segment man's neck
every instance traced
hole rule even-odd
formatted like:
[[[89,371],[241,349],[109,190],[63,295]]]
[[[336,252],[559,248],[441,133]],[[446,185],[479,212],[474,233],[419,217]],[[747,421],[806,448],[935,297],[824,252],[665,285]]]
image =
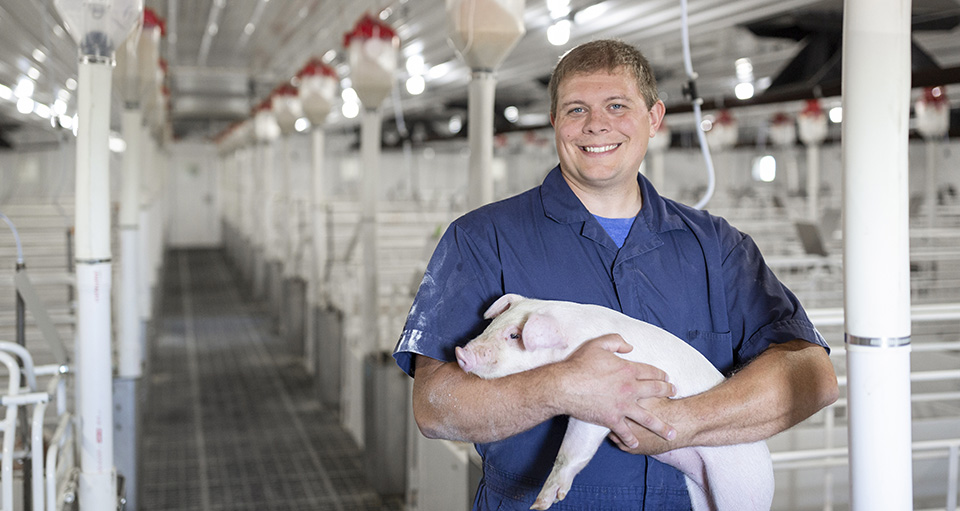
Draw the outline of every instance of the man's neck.
[[[638,214],[642,206],[642,195],[638,183],[634,181],[634,186],[623,186],[600,189],[582,187],[565,178],[566,182],[591,214],[607,218],[632,218]]]

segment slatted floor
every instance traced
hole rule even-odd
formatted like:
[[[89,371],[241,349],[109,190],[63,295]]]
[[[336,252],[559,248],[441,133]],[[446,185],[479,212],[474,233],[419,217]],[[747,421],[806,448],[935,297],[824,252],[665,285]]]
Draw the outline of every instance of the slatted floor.
[[[371,490],[364,477],[362,454],[350,436],[340,426],[336,414],[319,404],[313,381],[272,330],[266,306],[245,299],[221,252],[214,250],[168,252],[160,309],[151,346],[142,431],[140,509],[146,511],[187,511],[402,510],[398,499],[383,499]]]

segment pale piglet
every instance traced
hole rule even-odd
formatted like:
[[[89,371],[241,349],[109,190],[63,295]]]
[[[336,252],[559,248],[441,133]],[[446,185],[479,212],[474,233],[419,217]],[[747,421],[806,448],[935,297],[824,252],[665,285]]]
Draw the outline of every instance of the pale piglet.
[[[458,363],[464,371],[488,379],[515,373],[564,359],[585,341],[610,333],[620,334],[634,349],[621,355],[624,359],[651,364],[665,371],[677,390],[676,398],[702,393],[723,381],[723,375],[694,348],[665,330],[601,306],[529,299],[509,293],[500,298],[487,311],[483,317],[494,320],[481,334],[462,348],[456,348]],[[720,447],[690,447],[673,450],[653,457],[682,471],[686,476],[687,486],[694,510],[744,511],[770,509],[774,490],[773,470],[768,449],[764,441]],[[611,430],[571,418],[552,471],[531,509],[546,509],[566,496],[576,475],[586,466]]]

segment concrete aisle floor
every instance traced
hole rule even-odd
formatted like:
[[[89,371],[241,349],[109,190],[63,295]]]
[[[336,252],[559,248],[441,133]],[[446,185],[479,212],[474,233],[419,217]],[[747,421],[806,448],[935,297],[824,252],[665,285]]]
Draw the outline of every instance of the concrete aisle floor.
[[[341,426],[334,410],[325,409],[317,398],[313,381],[291,351],[272,330],[266,306],[246,298],[219,250],[168,251],[162,283],[162,296],[149,354],[143,414],[139,506],[143,511],[401,510],[399,498],[384,500],[372,490],[364,478],[362,453]]]

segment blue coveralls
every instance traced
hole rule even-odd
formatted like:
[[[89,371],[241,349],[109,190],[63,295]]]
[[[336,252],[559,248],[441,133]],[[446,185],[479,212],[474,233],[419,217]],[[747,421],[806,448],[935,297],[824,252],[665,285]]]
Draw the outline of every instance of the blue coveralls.
[[[433,254],[394,353],[398,365],[412,376],[415,353],[443,361],[455,361],[454,349],[478,335],[486,325],[481,315],[495,299],[508,292],[530,297],[602,305],[664,328],[692,345],[727,376],[772,344],[800,339],[827,346],[808,319],[797,298],[774,277],[751,238],[730,226],[725,220],[660,197],[651,184],[638,174],[644,204],[620,250],[563,180],[558,166],[549,173],[541,186],[511,198],[479,208],[452,222]],[[690,509],[683,473],[650,457],[626,454],[606,440],[586,468],[577,476],[567,498],[551,507],[557,510]],[[511,438],[476,446],[484,461],[484,472],[474,510],[528,510],[552,466],[566,427],[567,417],[556,417]]]

